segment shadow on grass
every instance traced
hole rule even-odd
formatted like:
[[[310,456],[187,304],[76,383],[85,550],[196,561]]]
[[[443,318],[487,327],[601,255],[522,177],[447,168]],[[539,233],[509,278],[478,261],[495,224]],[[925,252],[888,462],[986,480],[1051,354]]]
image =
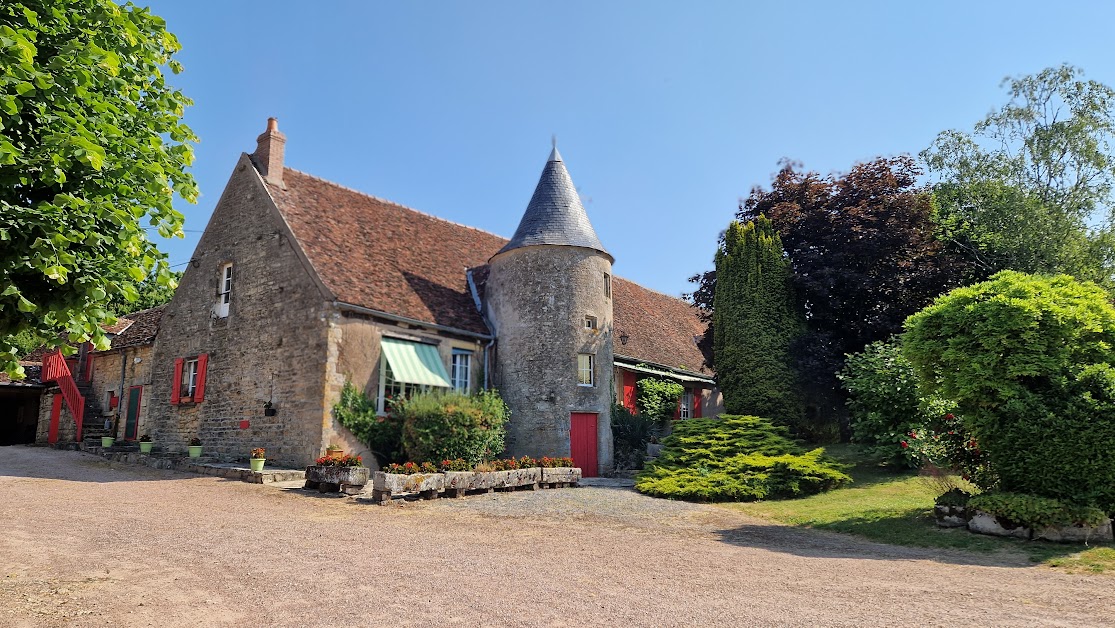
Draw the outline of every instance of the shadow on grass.
[[[737,528],[716,531],[722,541],[733,545],[759,548],[813,558],[855,558],[881,560],[925,560],[953,564],[1024,568],[1053,559],[1065,558],[1098,545],[1063,544],[977,535],[964,528],[938,528],[931,514],[921,509],[911,509],[905,511],[863,512],[858,515],[820,524],[805,526],[786,526],[775,524],[744,525]],[[818,530],[840,534],[817,534]],[[1109,543],[1097,547],[1112,547]]]

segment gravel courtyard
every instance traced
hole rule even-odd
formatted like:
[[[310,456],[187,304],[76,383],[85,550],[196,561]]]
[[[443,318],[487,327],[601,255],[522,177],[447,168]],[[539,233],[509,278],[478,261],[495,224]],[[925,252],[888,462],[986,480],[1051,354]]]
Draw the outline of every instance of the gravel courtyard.
[[[621,488],[602,487],[498,494],[381,507],[306,492],[111,463],[92,455],[18,446],[0,448],[0,626],[366,626],[487,625],[572,626],[595,625],[1094,625],[1114,622],[1115,582],[1111,577],[1069,575],[1014,559],[880,545],[843,536],[769,524],[721,508],[655,500]]]

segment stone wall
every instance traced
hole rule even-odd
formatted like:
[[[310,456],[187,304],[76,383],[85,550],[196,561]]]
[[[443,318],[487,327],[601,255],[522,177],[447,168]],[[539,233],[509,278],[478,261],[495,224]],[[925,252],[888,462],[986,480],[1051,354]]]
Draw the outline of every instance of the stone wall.
[[[92,353],[93,361],[92,390],[90,395],[100,413],[84,417],[83,423],[90,426],[103,424],[106,418],[114,421],[116,438],[123,438],[130,390],[131,386],[142,386],[137,436],[145,433],[149,403],[149,388],[154,352],[154,345],[144,345],[105,352]],[[119,399],[118,407],[114,409],[108,407],[108,394],[111,390]]]
[[[332,416],[331,408],[338,402],[345,382],[350,381],[364,392],[372,400],[378,399],[381,369],[381,348],[380,341],[384,334],[395,338],[436,345],[447,373],[451,373],[451,356],[454,348],[472,351],[471,390],[475,392],[483,387],[484,341],[387,320],[378,320],[371,316],[348,311],[337,311],[330,320],[328,373],[325,395],[327,414],[323,421],[323,444],[338,443],[349,453],[363,456],[365,465],[375,469],[384,462],[376,459],[374,455]]]
[[[603,287],[603,274],[612,274],[609,259],[594,250],[576,247],[543,245],[518,248],[497,255],[490,261],[490,273],[486,288],[486,312],[499,340],[494,381],[512,410],[507,449],[513,455],[570,456],[570,414],[574,412],[598,413],[598,464],[600,474],[610,473],[614,461],[610,420],[613,381],[612,304]],[[577,354],[595,354],[595,386],[589,387],[577,385]],[[596,330],[585,329],[585,315],[596,317]]]
[[[323,447],[322,428],[329,311],[326,298],[296,250],[289,231],[247,155],[242,155],[213,213],[173,298],[163,316],[154,356],[145,427],[162,447],[184,451],[190,438],[200,437],[207,453],[229,460],[246,460],[252,447],[266,447],[268,459],[277,465],[301,466],[311,463]],[[175,359],[195,357],[202,353],[209,354],[205,395],[200,403],[171,404]],[[222,264],[233,263],[232,289],[228,317],[216,318],[218,286]],[[270,402],[276,410],[274,416],[265,416],[265,404]]]

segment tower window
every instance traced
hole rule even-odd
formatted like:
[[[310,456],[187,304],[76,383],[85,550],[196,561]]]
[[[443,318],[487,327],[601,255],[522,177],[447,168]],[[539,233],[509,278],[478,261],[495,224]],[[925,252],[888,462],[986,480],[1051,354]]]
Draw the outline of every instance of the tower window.
[[[594,376],[594,354],[578,354],[578,385],[591,387],[595,385]]]
[[[611,277],[609,273],[603,273],[603,282],[604,296],[607,298],[611,298],[612,294]]]
[[[585,317],[584,326],[586,329],[593,330],[597,329],[597,317],[593,316],[586,315]]]

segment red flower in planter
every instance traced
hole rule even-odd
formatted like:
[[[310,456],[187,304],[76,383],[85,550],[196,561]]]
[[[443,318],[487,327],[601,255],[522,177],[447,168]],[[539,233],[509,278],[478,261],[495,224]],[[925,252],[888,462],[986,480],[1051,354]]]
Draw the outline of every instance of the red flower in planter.
[[[900,445],[903,449],[908,448],[909,445],[907,441],[902,441],[901,440]]]

